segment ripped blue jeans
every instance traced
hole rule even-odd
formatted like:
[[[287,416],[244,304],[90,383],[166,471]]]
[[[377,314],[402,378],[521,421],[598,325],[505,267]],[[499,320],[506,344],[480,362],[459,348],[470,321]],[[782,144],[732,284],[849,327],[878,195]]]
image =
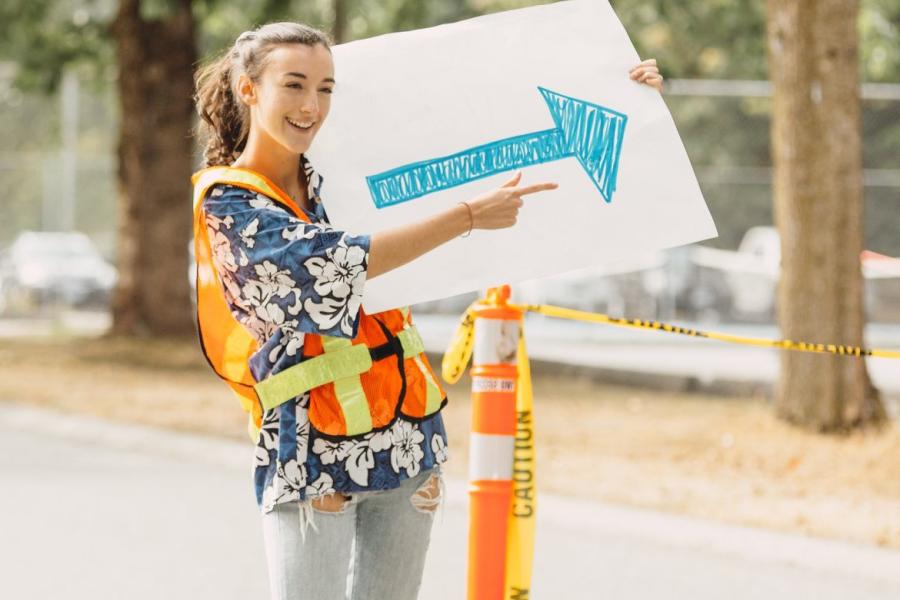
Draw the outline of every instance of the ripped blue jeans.
[[[362,600],[366,599],[415,600],[420,586],[435,513],[439,505],[443,508],[444,484],[440,464],[401,482],[398,488],[349,494],[334,494],[327,504],[318,499],[313,501],[282,503],[263,515],[263,531],[272,600]]]

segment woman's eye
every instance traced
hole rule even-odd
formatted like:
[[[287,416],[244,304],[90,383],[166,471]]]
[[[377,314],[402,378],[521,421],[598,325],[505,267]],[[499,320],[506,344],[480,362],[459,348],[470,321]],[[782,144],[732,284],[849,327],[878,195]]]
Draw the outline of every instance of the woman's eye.
[[[324,93],[331,94],[333,93],[333,89],[327,88],[319,90]]]
[[[292,88],[298,89],[302,89],[302,85],[300,84],[296,84],[296,83],[294,84],[288,84],[287,87]]]

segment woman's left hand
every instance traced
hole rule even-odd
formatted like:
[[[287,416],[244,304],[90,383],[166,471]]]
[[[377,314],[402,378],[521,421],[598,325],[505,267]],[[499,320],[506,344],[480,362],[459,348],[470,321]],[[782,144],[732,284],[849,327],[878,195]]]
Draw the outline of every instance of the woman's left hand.
[[[640,83],[645,83],[660,92],[662,91],[663,77],[658,68],[656,59],[651,58],[643,61],[631,69],[630,74],[630,78]]]

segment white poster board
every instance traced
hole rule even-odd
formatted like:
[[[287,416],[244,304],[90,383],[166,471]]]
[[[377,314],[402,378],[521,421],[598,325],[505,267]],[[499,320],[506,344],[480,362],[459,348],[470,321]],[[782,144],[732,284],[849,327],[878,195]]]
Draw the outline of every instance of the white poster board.
[[[363,303],[369,313],[497,285],[557,274],[590,266],[615,265],[617,259],[715,237],[717,233],[669,111],[658,91],[629,79],[629,70],[641,61],[607,0],[574,0],[495,14],[427,29],[391,34],[334,47],[337,84],[330,113],[309,154],[311,162],[324,177],[323,200],[334,226],[356,233],[372,233],[433,215],[505,182],[519,167],[523,171],[522,184],[549,181],[559,182],[559,189],[526,196],[516,226],[502,230],[475,230],[469,237],[455,239],[407,265],[366,282]]]

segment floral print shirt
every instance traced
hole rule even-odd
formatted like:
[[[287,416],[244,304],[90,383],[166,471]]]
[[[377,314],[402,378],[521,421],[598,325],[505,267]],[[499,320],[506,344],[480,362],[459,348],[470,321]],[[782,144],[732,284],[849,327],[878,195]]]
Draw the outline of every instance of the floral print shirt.
[[[302,221],[273,199],[245,188],[223,184],[213,185],[202,202],[215,266],[223,284],[225,296],[233,315],[258,340],[259,348],[250,358],[250,370],[257,381],[300,362],[305,333],[353,338],[356,334],[367,267],[370,237],[332,229],[320,197],[323,179],[302,156],[313,211],[305,211],[311,222]],[[253,477],[257,505],[265,513],[281,502],[302,501],[334,491],[349,493],[398,487],[402,481],[449,459],[446,434],[440,412],[417,423],[399,417],[390,428],[336,443],[319,436],[307,417],[309,392],[265,412],[255,450]]]

